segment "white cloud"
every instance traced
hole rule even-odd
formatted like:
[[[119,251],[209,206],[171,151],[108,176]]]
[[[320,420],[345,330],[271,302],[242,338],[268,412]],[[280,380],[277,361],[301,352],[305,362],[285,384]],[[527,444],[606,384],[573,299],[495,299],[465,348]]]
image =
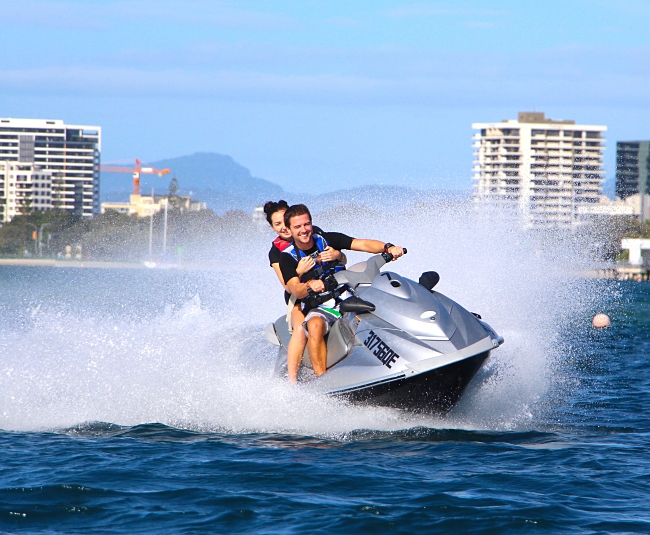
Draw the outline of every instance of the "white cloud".
[[[482,29],[491,29],[497,27],[497,24],[492,22],[482,21],[469,21],[471,22],[467,22],[467,26],[471,28]]]
[[[473,56],[408,54],[392,49],[374,51],[374,61],[372,51],[363,51],[356,57],[349,57],[346,69],[331,70],[312,63],[310,72],[270,65],[265,69],[233,65],[184,66],[178,58],[169,65],[70,65],[56,68],[0,70],[0,93],[19,93],[142,96],[175,96],[185,98],[209,98],[263,102],[353,104],[405,104],[438,106],[455,105],[535,105],[540,106],[631,105],[650,105],[650,95],[646,89],[650,84],[650,68],[639,69],[638,57],[645,57],[647,50],[626,50],[622,55],[627,57],[626,62],[619,61],[622,51],[597,54],[594,50],[568,49],[550,51],[534,56],[510,56],[482,64]],[[293,62],[307,62],[319,53],[329,61],[329,56],[322,50],[301,57],[296,50]],[[366,68],[355,70],[353,66],[361,64]]]
[[[342,28],[359,28],[364,25],[358,20],[348,17],[336,16],[338,17],[333,17],[323,20],[323,23],[330,26]]]
[[[234,2],[222,0],[139,0],[135,1],[115,0],[103,3],[94,3],[78,1],[30,0],[0,3],[0,25],[87,30],[109,29],[127,23],[150,25],[154,23],[161,23],[194,27],[225,28],[242,28],[248,30],[278,31],[297,27],[296,21],[291,17],[282,14],[258,10],[242,9]]]
[[[453,4],[441,4],[438,6],[434,6],[429,3],[413,3],[415,4],[406,5],[385,10],[384,13],[391,17],[398,18],[425,17],[444,17],[467,16],[500,15],[504,11],[485,9],[459,8],[457,7],[445,7]]]

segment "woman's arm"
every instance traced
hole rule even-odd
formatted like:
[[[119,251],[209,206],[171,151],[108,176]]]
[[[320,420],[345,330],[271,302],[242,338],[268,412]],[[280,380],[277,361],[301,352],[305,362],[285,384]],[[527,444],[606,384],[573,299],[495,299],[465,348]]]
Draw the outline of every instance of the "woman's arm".
[[[315,266],[315,261],[310,256],[301,258],[296,269],[299,276],[309,271]],[[280,283],[285,290],[291,293],[288,287],[284,282],[283,276],[280,267],[279,263],[275,263],[271,264],[272,269],[273,268]]]
[[[342,251],[333,248],[329,246],[324,249],[324,251],[320,253],[320,259],[324,262],[329,262],[337,260],[345,264],[347,261],[347,259]]]
[[[271,264],[271,266],[274,270],[279,281],[283,288],[288,291],[287,287],[284,283],[283,277],[281,272],[279,263],[275,263]]]

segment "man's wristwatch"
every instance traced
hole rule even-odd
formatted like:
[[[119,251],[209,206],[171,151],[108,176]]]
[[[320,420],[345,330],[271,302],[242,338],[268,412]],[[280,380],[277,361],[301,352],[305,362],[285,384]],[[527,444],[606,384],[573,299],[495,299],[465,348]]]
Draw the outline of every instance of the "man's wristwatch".
[[[384,254],[387,253],[389,248],[394,246],[394,244],[390,243],[385,243],[383,252]]]

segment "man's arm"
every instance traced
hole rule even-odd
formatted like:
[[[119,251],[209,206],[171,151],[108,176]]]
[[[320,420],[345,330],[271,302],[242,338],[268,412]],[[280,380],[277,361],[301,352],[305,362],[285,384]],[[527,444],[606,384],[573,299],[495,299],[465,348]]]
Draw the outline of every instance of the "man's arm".
[[[325,291],[325,287],[323,281],[319,280],[310,280],[305,283],[301,283],[298,277],[294,277],[288,281],[286,285],[289,292],[298,299],[303,299],[309,295],[309,289],[316,293],[320,293]]]
[[[283,253],[280,259],[280,270],[287,290],[298,299],[308,296],[310,287],[316,294],[325,290],[323,282],[319,280],[312,280],[305,283],[300,282],[300,271],[298,263],[290,255]],[[312,267],[314,264],[313,258],[307,257]]]
[[[386,245],[386,243],[377,240],[359,239],[353,239],[350,248],[351,250],[364,252],[377,254],[379,253],[383,253]],[[387,250],[395,259],[401,257],[404,253],[403,247],[391,245]]]

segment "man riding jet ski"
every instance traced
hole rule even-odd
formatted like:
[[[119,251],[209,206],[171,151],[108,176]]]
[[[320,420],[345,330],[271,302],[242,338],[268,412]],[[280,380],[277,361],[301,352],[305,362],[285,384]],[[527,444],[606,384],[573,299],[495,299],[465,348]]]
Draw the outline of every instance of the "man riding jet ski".
[[[379,270],[394,257],[387,246],[387,250],[345,270],[334,266],[326,279],[311,279],[309,284],[294,281],[294,290],[305,289],[300,297],[310,298],[308,288],[315,293],[327,291],[334,301],[339,300],[334,320],[323,328],[327,335],[320,338],[325,346],[324,359],[315,363],[313,357],[322,358],[322,353],[305,352],[302,361],[306,368],[319,368],[319,374],[305,385],[314,391],[372,404],[425,412],[446,412],[456,403],[492,351],[503,343],[503,339],[484,321],[434,289],[439,278],[436,272],[424,272],[417,283],[394,272]],[[266,327],[266,340],[280,347],[275,369],[276,376],[285,376],[294,364],[296,376],[300,363],[288,363],[286,350],[291,336],[284,316]],[[407,252],[399,247],[398,253]],[[300,249],[309,255],[310,250]]]
[[[329,233],[315,234],[312,227],[311,214],[305,205],[299,204],[289,207],[284,215],[285,225],[293,235],[293,244],[285,249],[280,256],[280,269],[286,285],[292,295],[301,301],[305,319],[303,326],[308,337],[307,347],[314,372],[318,377],[326,372],[327,347],[324,339],[333,323],[341,317],[338,306],[343,300],[353,296],[346,285],[338,283],[332,276],[336,273],[344,270],[345,266],[332,256],[332,248],[340,251],[346,249],[373,253],[388,252],[396,259],[404,253],[403,248],[375,240],[356,239],[339,233]],[[295,361],[288,362],[288,373],[290,381],[296,381],[300,363],[300,354]],[[296,270],[300,261],[306,262],[308,271],[299,277]]]

